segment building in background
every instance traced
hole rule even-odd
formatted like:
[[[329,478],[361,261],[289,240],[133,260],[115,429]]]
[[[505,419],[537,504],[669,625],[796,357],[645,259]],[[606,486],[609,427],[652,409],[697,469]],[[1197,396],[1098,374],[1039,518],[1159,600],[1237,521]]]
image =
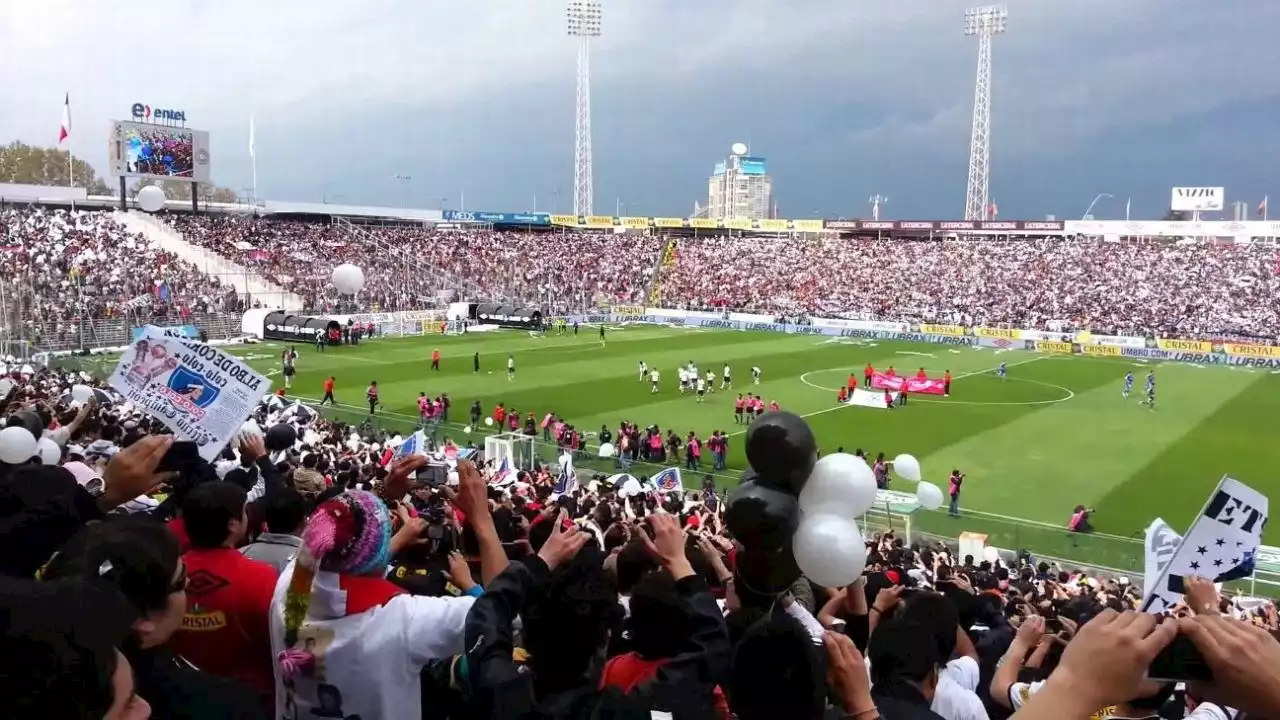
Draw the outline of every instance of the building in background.
[[[1242,201],[1236,201],[1231,204],[1232,212],[1231,211],[1232,220],[1236,222],[1241,222],[1250,220],[1249,207],[1249,203]]]
[[[748,148],[744,143],[735,143],[727,160],[716,164],[708,185],[707,217],[720,220],[739,219],[765,219],[770,217],[773,206],[772,181],[768,174],[765,158],[747,156]]]

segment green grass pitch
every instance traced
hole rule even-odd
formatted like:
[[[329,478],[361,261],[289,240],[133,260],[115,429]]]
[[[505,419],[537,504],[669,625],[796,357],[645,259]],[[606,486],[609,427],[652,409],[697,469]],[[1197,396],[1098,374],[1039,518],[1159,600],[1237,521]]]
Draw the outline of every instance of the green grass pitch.
[[[679,329],[637,325],[610,329],[603,344],[595,327],[583,327],[578,336],[505,331],[446,337],[383,338],[322,353],[302,344],[293,394],[319,399],[324,378],[334,375],[342,420],[364,419],[363,391],[375,379],[383,392],[380,426],[401,431],[414,426],[418,392],[448,392],[454,402],[450,420],[464,423],[471,400],[480,398],[486,414],[500,401],[524,414],[555,411],[585,433],[626,420],[707,436],[716,429],[730,433],[729,472],[717,481],[732,486],[745,463],[742,426],[733,423],[732,402],[738,391],[755,392],[808,419],[825,454],[837,450],[916,454],[928,479],[942,486],[953,467],[966,472],[961,520],[923,511],[912,518],[916,528],[955,538],[961,531],[987,532],[990,543],[1132,570],[1141,569],[1141,547],[1132,542],[1154,516],[1185,530],[1222,474],[1230,474],[1269,495],[1279,485],[1280,448],[1271,425],[1280,414],[1280,376],[1252,369],[1135,362],[1122,358],[1066,357],[986,349],[730,331]],[[955,378],[951,398],[913,396],[908,407],[892,411],[837,406],[836,388],[868,362],[910,375],[923,366],[932,376],[950,370]],[[702,405],[676,391],[676,368],[689,360],[719,376],[724,363],[733,366],[734,392],[710,394]],[[280,385],[278,343],[232,349]],[[1062,529],[1076,503],[1096,507],[1097,537],[1068,536]],[[1147,367],[1155,367],[1159,392],[1155,411],[1138,404]],[[662,390],[655,396],[636,373],[640,359],[662,371]],[[1121,398],[1122,375],[1132,369],[1138,392]],[[517,376],[509,383],[504,369],[508,353],[516,358]],[[429,357],[435,347],[443,354],[442,370],[431,372]],[[1280,527],[1268,527],[1265,542],[1280,545]],[[1002,361],[1009,363],[1008,379],[1000,380],[992,371]],[[749,368],[762,368],[762,384],[750,386]],[[912,492],[914,484],[895,479],[890,488]],[[472,353],[481,353],[482,371],[472,373]]]

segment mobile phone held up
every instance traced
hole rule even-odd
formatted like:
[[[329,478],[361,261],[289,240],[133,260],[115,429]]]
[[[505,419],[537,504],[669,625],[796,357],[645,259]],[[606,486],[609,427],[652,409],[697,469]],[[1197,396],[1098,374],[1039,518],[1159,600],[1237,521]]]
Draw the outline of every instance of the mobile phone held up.
[[[1213,680],[1212,671],[1198,650],[1188,637],[1180,634],[1158,654],[1149,667],[1147,675],[1149,679],[1161,682],[1181,682],[1192,681],[1209,682]]]
[[[157,466],[157,472],[163,472],[172,471],[181,472],[196,466],[200,463],[199,447],[196,443],[188,441],[175,441],[166,452]]]

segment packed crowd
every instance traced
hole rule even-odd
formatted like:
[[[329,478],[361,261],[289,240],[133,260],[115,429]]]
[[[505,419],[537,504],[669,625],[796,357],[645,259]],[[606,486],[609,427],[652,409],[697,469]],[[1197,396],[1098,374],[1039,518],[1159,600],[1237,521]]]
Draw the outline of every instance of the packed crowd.
[[[1185,336],[1235,333],[1273,337],[1280,333],[1280,277],[1277,252],[1270,246],[1208,243],[1067,241],[1062,239],[981,241],[951,240],[911,242],[883,239],[825,239],[700,238],[681,241],[675,261],[660,278],[663,306],[720,308],[771,313],[804,312],[864,318],[1051,329],[1088,328],[1096,332]]]
[[[657,238],[597,234],[568,236],[492,231],[431,231],[415,225],[345,225],[252,218],[176,215],[168,218],[184,239],[257,270],[277,284],[303,296],[309,308],[326,312],[344,303],[329,282],[330,270],[339,263],[352,263],[364,269],[367,284],[356,301],[361,309],[384,311],[418,309],[440,302],[440,292],[454,290],[464,299],[480,298],[536,304],[550,312],[563,312],[603,304],[643,304],[663,243]]]
[[[145,237],[128,232],[107,212],[73,211],[28,207],[0,210],[0,276],[4,284],[2,301],[14,317],[34,328],[48,328],[74,337],[83,318],[91,319],[122,316],[161,317],[236,309],[235,291],[149,242]]]
[[[236,261],[304,298],[310,311],[422,309],[455,298],[534,304],[550,315],[604,305],[646,305],[655,287],[664,306],[948,323],[1175,336],[1275,336],[1280,333],[1280,281],[1275,250],[1260,244],[1024,240],[911,242],[865,239],[681,238],[669,262],[661,263],[667,243],[665,238],[632,235],[433,230],[407,225],[337,225],[236,216],[168,216],[186,240]],[[81,317],[110,317],[132,300],[155,315],[237,309],[235,292],[117,225],[108,213],[31,209],[4,210],[0,217],[4,232],[0,271],[21,281],[8,287],[10,304],[25,297],[22,317],[31,322],[60,321],[68,332]],[[358,298],[340,298],[329,281],[330,270],[343,261],[362,267],[368,282]]]
[[[441,446],[398,457],[395,439],[323,420],[286,402],[265,399],[213,464],[179,452],[164,427],[106,391],[78,406],[72,387],[88,377],[40,374],[0,380],[8,426],[0,434],[0,584],[0,716],[14,720],[61,718],[486,718],[804,718],[1193,718],[1280,717],[1280,655],[1275,604],[1233,601],[1199,578],[1188,580],[1185,602],[1163,621],[1132,611],[1142,592],[1122,578],[1104,579],[1030,558],[963,558],[939,543],[908,543],[889,532],[868,537],[866,571],[847,588],[820,587],[802,577],[780,595],[761,595],[743,581],[741,545],[725,530],[724,501],[712,487],[664,492],[646,482],[618,487],[599,477],[572,483],[560,464],[502,477],[470,447]],[[1200,652],[1213,678],[1184,683],[1150,680],[1145,670],[1176,635]]]

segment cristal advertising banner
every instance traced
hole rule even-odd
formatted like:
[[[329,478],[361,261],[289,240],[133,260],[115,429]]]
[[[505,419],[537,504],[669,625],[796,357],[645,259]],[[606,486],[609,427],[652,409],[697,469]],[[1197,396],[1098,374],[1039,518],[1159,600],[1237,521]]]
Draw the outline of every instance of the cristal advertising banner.
[[[1230,356],[1262,358],[1280,358],[1280,347],[1232,343],[1224,343],[1223,350]]]
[[[1157,347],[1162,350],[1174,352],[1208,353],[1212,351],[1212,343],[1204,341],[1177,339],[1165,339],[1161,338],[1156,340]]]
[[[923,324],[919,327],[922,333],[931,334],[960,337],[966,335],[966,327],[955,325],[945,325]]]
[[[1071,354],[1074,348],[1073,344],[1068,342],[1036,340],[1031,349],[1042,353],[1065,354]]]
[[[983,338],[991,338],[993,339],[1000,338],[1012,340],[1017,340],[1021,337],[1019,329],[975,327],[972,332],[976,337]]]
[[[646,308],[643,306],[613,306],[611,309],[611,314],[621,317],[628,318],[634,318],[643,317],[646,313]]]
[[[909,393],[939,395],[945,394],[945,382],[940,379],[894,376],[877,372],[872,375],[871,384],[873,388],[898,392],[905,391]]]
[[[1080,345],[1081,353],[1088,356],[1107,357],[1117,357],[1123,354],[1121,347],[1104,345]]]

